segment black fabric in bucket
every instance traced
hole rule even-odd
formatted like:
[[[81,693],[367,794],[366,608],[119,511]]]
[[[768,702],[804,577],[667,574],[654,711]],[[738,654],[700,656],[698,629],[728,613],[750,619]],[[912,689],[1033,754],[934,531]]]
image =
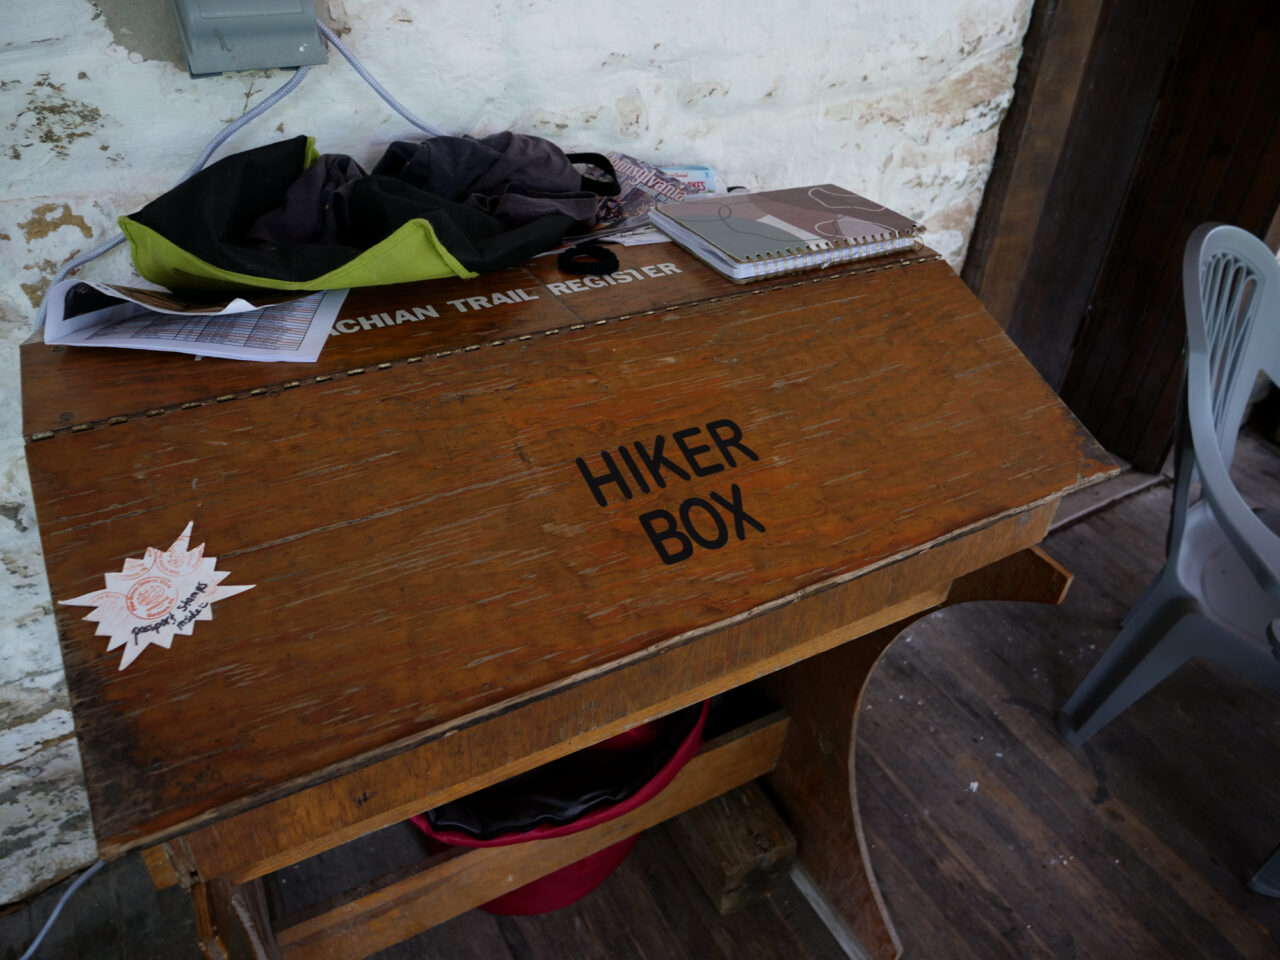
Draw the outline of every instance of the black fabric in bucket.
[[[488,840],[507,834],[525,832],[538,827],[570,824],[602,806],[620,803],[632,797],[656,776],[696,726],[704,709],[700,703],[666,717],[656,738],[642,747],[624,752],[582,750],[452,802],[441,805],[423,814],[435,831],[457,831],[479,840]]]

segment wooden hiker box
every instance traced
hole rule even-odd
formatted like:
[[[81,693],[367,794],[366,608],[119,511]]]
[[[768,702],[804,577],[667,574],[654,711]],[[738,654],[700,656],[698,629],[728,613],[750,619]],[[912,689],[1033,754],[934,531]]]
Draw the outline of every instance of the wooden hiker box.
[[[105,857],[144,847],[158,883],[181,882],[212,902],[282,866],[724,690],[767,676],[793,722],[758,772],[774,766],[786,810],[829,837],[816,845],[799,828],[800,855],[878,956],[892,953],[892,936],[862,871],[845,763],[824,772],[833,730],[847,757],[858,689],[899,622],[952,600],[984,595],[1049,599],[1066,581],[1032,553],[1063,494],[1114,467],[943,261],[927,250],[746,285],[727,282],[670,243],[619,249],[621,269],[605,277],[561,274],[553,256],[483,277],[352,291],[317,363],[249,363],[137,351],[23,346],[24,433],[54,603],[103,591],[144,612],[180,612],[185,597],[138,589],[140,564],[217,559],[206,589],[252,585],[206,606],[165,644],[146,642],[126,669],[85,606],[55,606],[98,845]],[[350,910],[335,920],[353,945],[330,954],[318,929],[278,933],[285,955],[357,955],[445,915],[402,910],[403,898],[365,903],[381,934],[357,939]],[[838,678],[796,672],[833,655],[854,657]],[[706,796],[748,780],[706,767]],[[845,812],[804,813],[832,805],[823,790],[843,791]],[[485,898],[479,888],[457,901],[463,910]],[[165,553],[191,524],[189,544]],[[214,908],[201,936],[218,934]]]

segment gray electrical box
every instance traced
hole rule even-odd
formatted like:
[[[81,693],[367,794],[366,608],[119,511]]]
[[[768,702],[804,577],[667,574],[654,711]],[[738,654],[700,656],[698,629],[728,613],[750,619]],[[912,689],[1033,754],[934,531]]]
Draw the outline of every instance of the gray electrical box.
[[[312,0],[173,0],[180,35],[190,74],[196,77],[241,70],[294,67],[327,62],[327,53],[320,36]]]

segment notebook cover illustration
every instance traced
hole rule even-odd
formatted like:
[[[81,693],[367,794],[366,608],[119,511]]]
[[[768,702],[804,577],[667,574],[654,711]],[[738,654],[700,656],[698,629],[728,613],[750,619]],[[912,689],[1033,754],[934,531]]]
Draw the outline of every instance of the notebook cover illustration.
[[[677,204],[660,204],[660,214],[693,232],[734,260],[749,261],[915,234],[921,229],[918,223],[880,204],[833,184],[813,186],[684,201]]]

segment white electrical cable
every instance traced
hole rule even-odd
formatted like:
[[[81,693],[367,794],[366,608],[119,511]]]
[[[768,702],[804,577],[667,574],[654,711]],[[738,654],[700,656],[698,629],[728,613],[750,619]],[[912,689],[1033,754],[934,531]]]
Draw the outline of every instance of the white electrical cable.
[[[310,66],[303,65],[297,69],[289,81],[251,110],[243,114],[229,125],[207,145],[200,155],[178,182],[181,183],[203,168],[215,151],[242,127],[264,113],[296,88],[309,72]],[[392,95],[383,86],[326,24],[317,19],[317,26],[323,35],[346,60],[351,67],[369,84],[390,107],[413,126],[432,136],[443,136],[444,132],[415,116]],[[62,266],[49,286],[51,287],[64,280],[70,273],[118,246],[126,239],[120,234],[80,255]],[[47,312],[47,299],[41,303],[36,315],[35,328],[37,332],[43,328]]]
[[[381,85],[329,27],[317,18],[317,24],[321,33],[339,52],[356,72],[368,83],[391,108],[411,124],[431,136],[444,136],[444,132],[416,117]]]
[[[225,127],[204,149],[178,182],[183,182],[201,170],[220,146],[245,125],[260,116],[298,87],[311,68],[305,65],[296,69],[290,80],[253,108]],[[443,132],[416,117],[382,86],[327,25],[317,19],[319,30],[357,72],[393,110],[418,129],[433,136],[443,136]],[[64,893],[35,939],[18,960],[30,960],[42,942],[69,898],[93,875],[105,865],[100,859],[84,872]],[[50,287],[62,281],[74,270],[104,254],[124,242],[125,236],[121,234],[74,258],[58,271]],[[47,310],[47,297],[38,308],[35,327],[37,332],[43,327]]]
[[[63,894],[38,934],[26,951],[22,954],[19,960],[30,960],[53,925],[64,905],[75,892],[93,875],[104,866],[104,862],[100,859],[78,877],[75,881]]]
[[[289,81],[278,89],[252,109],[243,114],[225,128],[208,144],[197,159],[182,177],[179,183],[183,182],[202,169],[214,152],[243,126],[260,116],[298,87],[311,69],[308,64],[297,68]]]
[[[179,183],[188,179],[203,168],[215,151],[241,128],[265,112],[298,87],[310,69],[309,65],[298,68],[287,82],[253,108],[234,120],[209,142],[196,160],[180,178]],[[119,234],[69,261],[61,267],[50,284],[50,288],[65,279],[73,271],[120,245],[125,239],[124,234]],[[43,328],[47,312],[47,296],[41,303],[36,315],[35,328],[37,332]]]

